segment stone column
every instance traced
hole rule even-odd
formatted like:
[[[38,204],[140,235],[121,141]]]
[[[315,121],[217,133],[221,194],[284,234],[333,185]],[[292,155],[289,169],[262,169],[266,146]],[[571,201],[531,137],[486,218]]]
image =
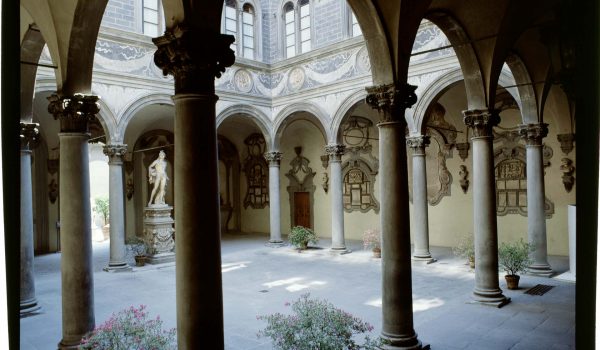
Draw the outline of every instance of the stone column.
[[[366,101],[369,105],[378,110],[380,116],[379,131],[379,170],[381,205],[380,219],[382,235],[382,308],[383,317],[381,337],[388,343],[387,349],[422,349],[423,347],[413,327],[411,259],[408,186],[407,181],[407,169],[404,110],[416,102],[415,86],[404,84],[397,86],[390,84],[367,88],[368,93]]]
[[[343,196],[343,184],[341,164],[341,159],[346,147],[340,144],[331,144],[326,146],[326,152],[329,156],[330,174],[330,188],[332,223],[332,241],[331,252],[340,254],[347,252],[344,235],[344,219]]]
[[[519,131],[526,142],[527,205],[528,225],[528,239],[530,244],[535,248],[531,255],[533,262],[527,269],[529,273],[548,277],[552,275],[553,271],[547,260],[547,243],[546,230],[545,197],[544,170],[543,161],[543,148],[542,139],[548,134],[547,124],[535,124],[521,125]]]
[[[38,127],[39,125],[35,123],[25,123],[21,122],[20,127],[21,150],[20,161],[21,186],[20,187],[20,220],[21,224],[20,231],[20,313],[21,317],[39,311],[40,307],[36,298],[34,278],[34,248],[33,215],[32,182],[31,163],[31,150],[35,145],[39,134]]]
[[[108,266],[103,269],[109,272],[119,272],[132,270],[126,262],[125,251],[125,220],[124,197],[123,174],[123,158],[127,151],[127,145],[121,144],[111,144],[104,146],[103,151],[109,158],[109,212],[110,234],[110,256]]]
[[[229,66],[234,63],[235,57],[230,47],[234,40],[233,36],[214,33],[205,29],[193,28],[184,23],[180,23],[166,31],[164,36],[153,39],[157,49],[153,60],[165,73],[175,75],[175,94],[173,98],[175,105],[174,137],[175,141],[174,186],[176,229],[176,288],[178,349],[183,350],[201,349],[210,344],[212,349],[224,349],[222,283],[220,245],[220,232],[216,119],[215,105],[218,98],[215,94],[214,81]]]
[[[284,245],[281,234],[280,217],[281,219],[280,208],[280,187],[279,178],[280,164],[282,153],[276,151],[265,153],[265,157],[269,164],[269,197],[270,219],[270,238],[266,246],[275,247],[279,247]]]
[[[59,349],[75,349],[84,335],[95,327],[91,226],[90,184],[89,179],[88,122],[99,112],[98,97],[90,95],[61,96],[54,94],[48,98],[50,102],[48,110],[55,118],[60,120],[60,155],[59,170],[60,174],[59,195],[61,199],[60,211],[61,231],[60,241],[61,245],[62,314],[62,340],[58,345]]]
[[[407,138],[407,146],[412,149],[413,157],[412,169],[413,173],[413,224],[414,234],[413,232],[414,245],[413,260],[422,261],[429,263],[435,261],[432,257],[429,250],[428,210],[427,189],[426,160],[425,149],[430,143],[430,136],[425,135]]]
[[[475,264],[475,286],[473,292],[473,302],[492,305],[500,307],[508,303],[510,299],[505,297],[499,287],[498,266],[498,248],[495,187],[492,128],[499,123],[500,119],[496,111],[480,110],[463,111],[465,124],[472,130],[473,164],[473,189]]]

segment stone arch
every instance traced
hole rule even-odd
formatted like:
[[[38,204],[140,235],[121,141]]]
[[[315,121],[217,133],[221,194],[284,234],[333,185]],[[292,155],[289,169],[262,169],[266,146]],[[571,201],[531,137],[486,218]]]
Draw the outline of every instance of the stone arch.
[[[307,120],[317,127],[321,131],[325,144],[331,138],[325,126],[330,124],[329,119],[321,108],[313,104],[306,102],[300,102],[288,106],[281,110],[275,119],[274,128],[274,135],[273,139],[272,150],[278,150],[283,132],[290,123],[297,120]],[[298,115],[299,112],[307,112],[308,118],[304,118]]]
[[[422,90],[422,94],[413,108],[406,110],[407,119],[411,118],[414,122],[414,128],[409,130],[410,135],[420,135],[424,133],[423,126],[424,118],[428,108],[434,102],[445,92],[455,84],[464,79],[462,70],[460,68],[456,68],[442,75]],[[502,71],[499,81],[499,85],[509,86],[514,85],[514,81],[510,75],[506,72]],[[513,88],[506,89],[519,104],[520,100],[516,90]]]
[[[365,89],[361,89],[356,91],[343,101],[338,108],[335,113],[332,121],[330,125],[330,139],[328,139],[328,143],[339,144],[343,144],[342,136],[340,130],[341,125],[344,119],[350,110],[358,103],[366,100],[367,93]]]
[[[516,100],[521,104],[519,105],[521,112],[523,124],[530,124],[539,123],[541,119],[541,112],[538,116],[537,104],[537,100],[536,96],[529,73],[525,65],[521,59],[517,54],[513,53],[506,58],[506,63],[510,70],[514,78],[515,83],[516,83],[520,99]]]
[[[24,121],[31,120],[33,111],[33,101],[37,69],[37,65],[21,64],[20,70],[21,86],[20,96],[21,106],[20,118]],[[31,24],[24,34],[21,44],[20,57],[21,62],[37,63],[38,62],[45,44],[45,41],[39,29],[33,24]]]
[[[140,110],[149,105],[156,104],[162,104],[167,105],[174,106],[173,99],[172,101],[171,95],[164,93],[150,93],[137,99],[131,103],[126,107],[121,115],[118,119],[117,129],[115,137],[115,142],[122,142],[128,125],[131,120]]]
[[[464,78],[468,105],[468,109],[482,109],[488,107],[485,85],[478,58],[470,41],[471,40],[461,24],[453,17],[447,13],[437,11],[426,14],[428,15],[424,16],[441,29],[453,46],[454,51],[458,59]]]
[[[237,104],[225,108],[217,113],[216,124],[217,129],[226,119],[235,115],[247,115],[255,123],[262,133],[269,148],[271,148],[273,143],[272,144],[273,137],[271,133],[272,129],[272,123],[266,114],[265,114],[254,106],[248,105]]]

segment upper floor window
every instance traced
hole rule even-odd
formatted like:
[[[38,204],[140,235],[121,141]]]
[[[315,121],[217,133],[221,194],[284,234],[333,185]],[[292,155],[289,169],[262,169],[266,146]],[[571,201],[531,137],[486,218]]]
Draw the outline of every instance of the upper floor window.
[[[286,3],[283,9],[283,14],[285,45],[285,56],[289,58],[294,56],[298,53],[303,53],[311,50],[311,41],[312,37],[311,32],[311,15],[310,0],[299,0],[296,9],[291,1]]]
[[[243,5],[242,20],[242,41],[243,55],[245,58],[254,59],[255,57],[255,36],[254,21],[255,15],[253,7],[248,4]]]
[[[159,36],[159,0],[143,0],[143,6],[142,19],[143,27],[142,29],[144,34],[153,37]]]
[[[351,36],[354,37],[362,35],[362,31],[355,15],[352,11],[350,11],[351,17]]]
[[[224,30],[225,34],[232,35],[237,38],[237,5],[235,0],[225,0],[225,26]],[[231,46],[231,48],[237,55],[236,45],[234,42]]]

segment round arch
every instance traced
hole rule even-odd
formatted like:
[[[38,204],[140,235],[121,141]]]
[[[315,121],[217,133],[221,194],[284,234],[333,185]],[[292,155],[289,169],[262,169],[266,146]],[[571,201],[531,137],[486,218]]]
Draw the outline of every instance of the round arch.
[[[341,144],[343,143],[340,131],[340,127],[344,118],[353,107],[358,103],[366,100],[367,93],[365,89],[360,89],[353,93],[341,103],[335,113],[332,121],[330,127],[330,138],[327,143]]]
[[[321,132],[325,142],[331,139],[327,129],[325,126],[329,124],[329,119],[324,111],[316,105],[306,102],[300,102],[287,106],[279,112],[275,119],[273,143],[271,149],[274,150],[279,150],[280,142],[283,132],[289,124],[297,120],[307,120],[316,126]],[[299,115],[299,112],[307,112],[308,118],[303,117]]]
[[[244,115],[249,116],[251,120],[255,123],[262,133],[270,149],[272,145],[273,136],[271,132],[272,128],[272,124],[268,116],[254,106],[248,105],[237,104],[225,108],[221,111],[217,113],[216,124],[217,129],[227,119],[236,115]]]
[[[135,100],[126,107],[120,117],[117,126],[117,131],[115,137],[115,142],[123,142],[124,136],[128,125],[134,116],[145,107],[154,104],[174,106],[174,103],[170,95],[165,93],[150,93]]]
[[[513,53],[506,58],[506,64],[509,68],[516,84],[520,98],[520,100],[517,100],[521,111],[523,124],[528,124],[539,123],[541,118],[540,112],[538,115],[536,95],[531,80],[530,76],[525,65],[521,59],[517,54]]]

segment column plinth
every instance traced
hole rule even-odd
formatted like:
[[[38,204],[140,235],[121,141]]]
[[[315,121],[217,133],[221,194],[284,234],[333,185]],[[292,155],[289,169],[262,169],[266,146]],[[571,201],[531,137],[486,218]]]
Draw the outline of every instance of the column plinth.
[[[473,166],[473,190],[475,263],[475,285],[472,296],[473,302],[500,307],[510,302],[510,298],[505,297],[499,287],[498,270],[498,246],[496,208],[494,167],[492,143],[493,139],[492,128],[499,123],[499,117],[495,111],[481,110],[463,110],[465,124],[472,130]]]
[[[266,245],[270,247],[280,247],[284,245],[281,234],[280,213],[280,185],[279,180],[280,168],[280,164],[282,153],[275,151],[269,152],[264,155],[269,164],[269,198],[270,220],[270,237]]]
[[[426,158],[425,149],[430,143],[430,136],[424,135],[407,138],[407,146],[412,149],[413,191],[413,229],[414,249],[412,259],[416,261],[422,261],[429,263],[436,261],[432,257],[429,248],[428,208],[427,191]]]
[[[175,148],[174,173],[176,240],[176,280],[177,334],[178,350],[189,350],[205,348],[209,338],[212,349],[224,349],[222,279],[221,274],[220,233],[217,144],[215,104],[218,98],[215,94],[214,81],[226,68],[234,63],[235,57],[230,47],[234,40],[233,36],[199,30],[186,23],[179,23],[166,31],[164,36],[153,39],[157,49],[154,58],[156,65],[162,69],[165,75],[172,74],[175,79],[175,113],[174,130]]]
[[[59,133],[60,153],[59,171],[60,175],[59,195],[62,199],[60,208],[61,233],[60,237],[61,253],[62,307],[62,339],[58,345],[59,349],[73,349],[77,347],[82,337],[95,327],[91,224],[91,213],[89,176],[88,123],[99,111],[98,96],[77,94],[70,96],[61,96],[54,94],[48,97],[49,103],[48,110],[60,123],[61,132]]]
[[[382,236],[382,314],[383,318],[381,338],[388,343],[385,349],[421,349],[428,348],[419,341],[413,325],[411,262],[410,231],[408,195],[406,149],[404,109],[411,106],[416,102],[415,87],[407,84],[396,86],[391,84],[367,88],[366,102],[372,107],[378,110],[380,118],[379,129],[379,163],[381,205],[380,220]]]
[[[533,274],[548,277],[555,274],[547,260],[547,239],[546,230],[545,197],[544,170],[543,161],[543,148],[542,139],[548,134],[547,124],[535,124],[521,125],[519,131],[526,142],[527,192],[528,238],[529,243],[534,247],[534,251],[530,253],[533,263],[527,268],[527,272]]]
[[[330,249],[331,253],[339,254],[348,253],[345,243],[344,220],[343,197],[343,186],[341,162],[341,158],[345,151],[345,146],[336,144],[326,145],[326,152],[329,156],[330,174],[330,188],[332,217],[332,245]]]
[[[131,267],[126,263],[125,241],[124,195],[123,176],[123,158],[127,151],[127,145],[119,144],[112,144],[104,146],[103,153],[109,157],[109,202],[110,244],[110,256],[108,266],[104,267],[104,271],[111,272],[119,272],[130,271]]]
[[[21,123],[20,136],[21,140],[20,163],[21,184],[20,191],[20,300],[20,315],[23,316],[38,312],[41,308],[37,300],[35,291],[34,270],[34,242],[32,184],[31,161],[31,149],[35,146],[39,134],[38,127],[40,125],[33,123]]]

